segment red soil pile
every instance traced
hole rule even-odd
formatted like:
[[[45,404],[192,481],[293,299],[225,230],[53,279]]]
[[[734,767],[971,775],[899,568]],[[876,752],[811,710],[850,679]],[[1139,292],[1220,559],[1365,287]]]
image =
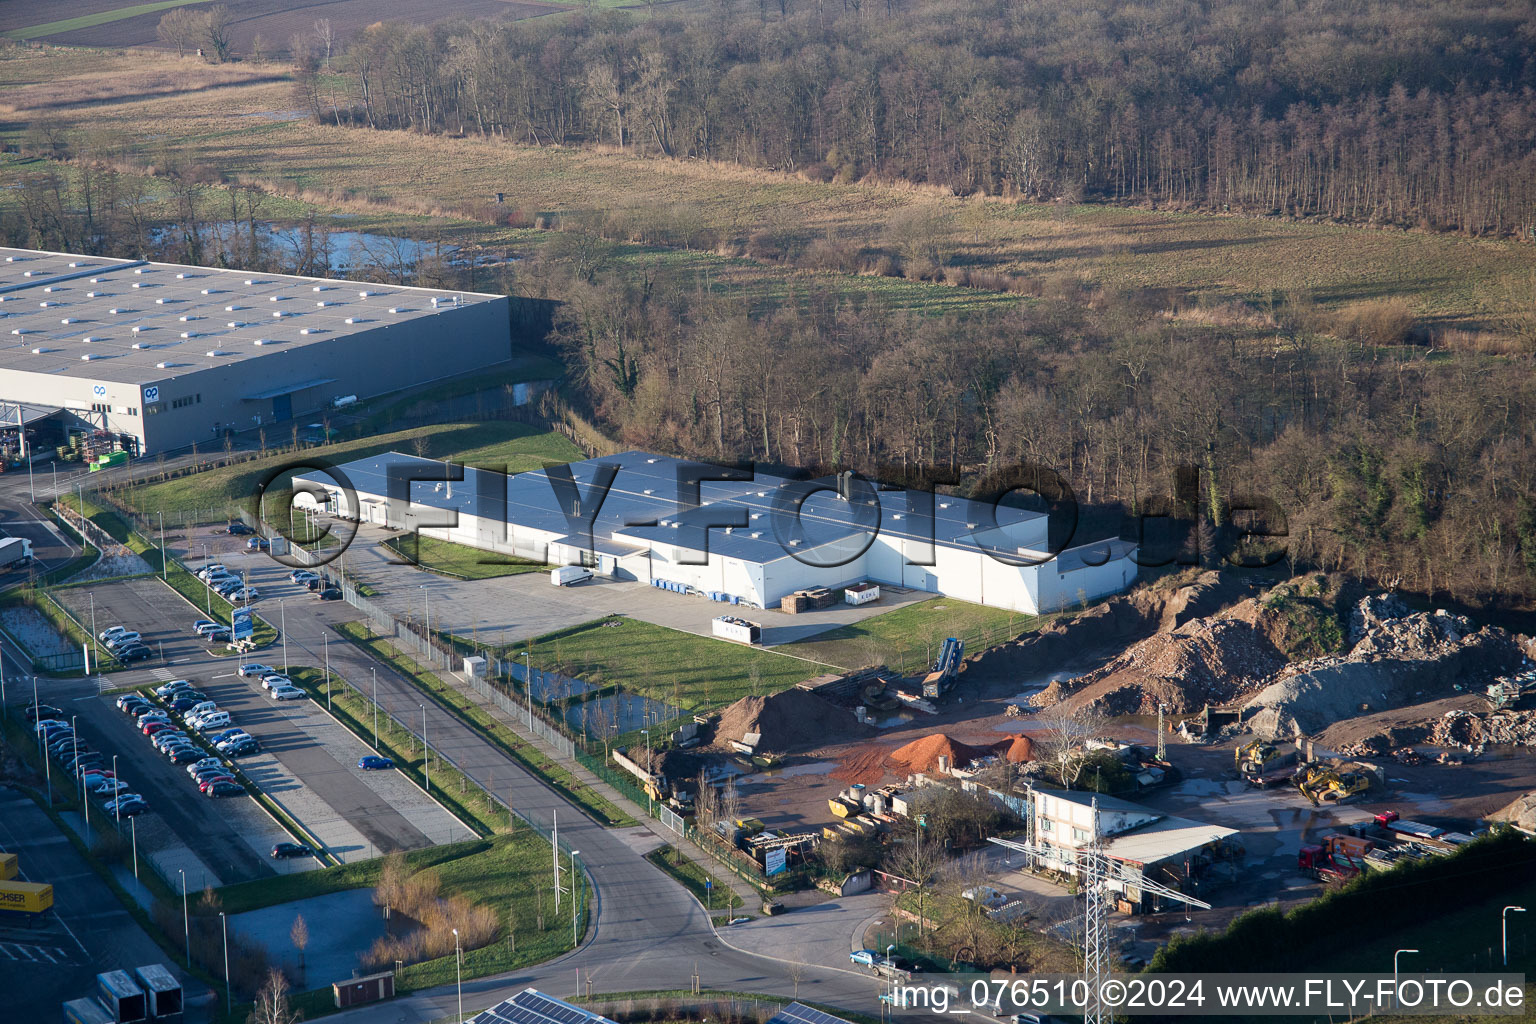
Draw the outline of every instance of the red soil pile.
[[[1017,736],[1005,747],[999,751],[1006,760],[1013,763],[1022,763],[1034,760],[1033,745],[1029,737],[1021,734]]]
[[[871,786],[881,782],[888,773],[888,762],[890,751],[886,747],[876,744],[863,744],[853,749],[841,759],[832,774],[834,779],[851,784],[860,783]]]
[[[986,748],[974,748],[958,742],[942,733],[934,733],[904,745],[891,753],[890,760],[898,767],[909,772],[925,772],[937,770],[940,756],[947,757],[950,767],[963,766],[972,760],[989,752]]]

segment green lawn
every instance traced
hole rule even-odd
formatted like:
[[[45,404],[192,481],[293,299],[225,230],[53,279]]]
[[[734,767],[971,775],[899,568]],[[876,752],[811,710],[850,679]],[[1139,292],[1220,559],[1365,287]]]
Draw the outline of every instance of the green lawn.
[[[744,900],[728,885],[715,880],[712,891],[705,888],[705,880],[713,878],[691,860],[678,856],[674,847],[670,845],[665,845],[645,855],[645,859],[658,867],[690,891],[701,904],[715,910],[736,909],[744,906]]]
[[[501,922],[500,937],[488,946],[464,952],[463,975],[466,979],[501,973],[550,959],[572,948],[570,899],[564,896],[558,918],[554,912],[551,885],[551,858],[549,842],[525,827],[514,834],[432,847],[405,854],[407,862],[414,870],[434,869],[441,878],[443,896],[464,895],[476,903],[495,907]],[[226,886],[218,890],[225,912],[231,914],[339,891],[377,885],[384,859],[376,858],[318,870],[278,876]],[[453,955],[405,967],[397,982],[397,991],[409,991],[453,982],[456,974]],[[590,890],[583,882],[582,918],[578,933],[589,921]],[[543,928],[539,927],[540,904],[543,912]]]
[[[456,543],[414,533],[385,541],[386,545],[420,567],[467,580],[477,580],[549,570],[551,567],[542,563],[499,555]]]
[[[399,653],[385,640],[375,636],[359,623],[345,623],[337,626],[338,632],[404,676],[513,759],[557,789],[600,823],[626,828],[637,822],[603,795],[579,780],[566,768],[504,726],[499,724],[481,707],[456,688]]]
[[[154,2],[133,5],[88,15],[45,23],[6,33],[12,38],[30,40],[105,24],[141,15],[154,13],[176,7],[208,2],[205,0],[158,0]]]
[[[558,671],[597,686],[619,683],[624,691],[653,697],[695,712],[719,707],[751,694],[767,695],[787,688],[805,679],[834,670],[833,665],[739,645],[619,616],[615,616],[541,636],[533,641],[532,661],[538,669]],[[509,650],[525,650],[526,644],[516,644]]]
[[[1043,626],[1050,617],[1031,616],[947,598],[937,598],[910,605],[801,641],[788,648],[796,654],[851,669],[883,663],[905,673],[919,673],[936,658],[944,639],[953,636],[964,639],[968,655]]]
[[[376,456],[390,451],[441,459],[462,459],[485,463],[509,463],[515,473],[541,467],[545,461],[566,462],[583,458],[579,449],[561,434],[543,431],[523,423],[495,421],[481,424],[461,423],[437,424],[317,447],[296,453],[283,453],[134,488],[125,493],[124,502],[146,512],[189,511],[247,505],[255,498],[260,481],[275,470],[300,463],[307,458],[344,462]],[[278,480],[266,497],[268,515],[279,514],[282,481]]]

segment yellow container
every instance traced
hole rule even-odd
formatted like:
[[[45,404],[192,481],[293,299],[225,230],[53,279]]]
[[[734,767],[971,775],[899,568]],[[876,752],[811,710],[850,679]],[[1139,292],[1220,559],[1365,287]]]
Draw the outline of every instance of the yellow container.
[[[0,853],[0,880],[9,880],[15,878],[18,872],[18,859],[15,853]]]
[[[0,881],[0,910],[42,913],[53,906],[53,888],[51,884],[25,882],[12,880]]]

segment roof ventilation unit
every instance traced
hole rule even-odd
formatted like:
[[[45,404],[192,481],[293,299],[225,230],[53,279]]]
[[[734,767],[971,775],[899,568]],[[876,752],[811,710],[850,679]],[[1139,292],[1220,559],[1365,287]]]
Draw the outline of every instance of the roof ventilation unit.
[[[647,495],[653,495],[655,490],[647,488],[642,492]]]
[[[316,285],[312,287],[312,291],[317,292],[322,292],[328,290],[328,286],[324,285]]]
[[[67,325],[73,324],[79,322],[78,318],[65,317],[61,319],[60,324]]]
[[[28,329],[24,328],[17,328],[10,331],[14,335],[24,335],[32,332]]]
[[[142,287],[142,282],[132,282],[130,286],[131,288],[138,289]]]
[[[309,327],[307,328],[302,328],[299,333],[306,336],[319,334],[323,332],[321,328]]]
[[[269,302],[277,302],[282,300],[285,296],[277,295],[273,295],[268,297]]]
[[[366,322],[366,319],[355,317],[348,317],[344,319],[344,323],[348,325],[353,325]]]
[[[275,318],[281,318],[286,315],[284,311],[280,310],[274,310],[271,315]]]
[[[761,531],[753,531],[748,535],[753,539],[760,539],[761,535]]]
[[[246,324],[241,321],[229,321],[226,326],[233,329],[243,328]]]
[[[118,307],[114,307],[109,309],[109,314],[114,315],[119,315],[127,311],[122,308]]]
[[[238,304],[232,304],[225,307],[225,311],[230,312],[238,311],[246,307],[244,307]]]
[[[106,339],[95,336],[86,336],[82,338],[82,342],[87,344],[99,342]]]
[[[318,300],[316,303],[317,307],[325,308],[334,304],[327,300]]]
[[[403,307],[390,307],[388,310],[389,313],[394,314],[398,314],[402,313],[406,311]]]
[[[45,286],[43,290],[46,293],[51,293],[55,291],[54,286]]]
[[[160,297],[155,300],[156,304],[165,305],[175,300],[164,297]]]
[[[133,272],[137,275],[141,275],[145,273],[145,269],[141,267],[139,268],[135,268]]]
[[[177,279],[186,279],[188,275],[184,272],[179,272],[175,275]]]
[[[80,356],[81,361],[88,361],[101,358],[100,353],[85,353]],[[41,349],[35,349],[34,352],[39,352],[44,351]]]
[[[94,291],[88,291],[85,297],[92,298],[102,297],[101,293]]]
[[[45,308],[56,306],[60,303],[50,300],[44,300],[39,303],[40,307]]]

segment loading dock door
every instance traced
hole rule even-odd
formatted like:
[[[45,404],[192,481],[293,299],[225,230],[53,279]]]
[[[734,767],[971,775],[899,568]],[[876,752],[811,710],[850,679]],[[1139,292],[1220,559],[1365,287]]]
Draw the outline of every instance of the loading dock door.
[[[293,415],[292,408],[292,394],[276,395],[272,400],[272,409],[274,420],[281,421],[291,419]]]

